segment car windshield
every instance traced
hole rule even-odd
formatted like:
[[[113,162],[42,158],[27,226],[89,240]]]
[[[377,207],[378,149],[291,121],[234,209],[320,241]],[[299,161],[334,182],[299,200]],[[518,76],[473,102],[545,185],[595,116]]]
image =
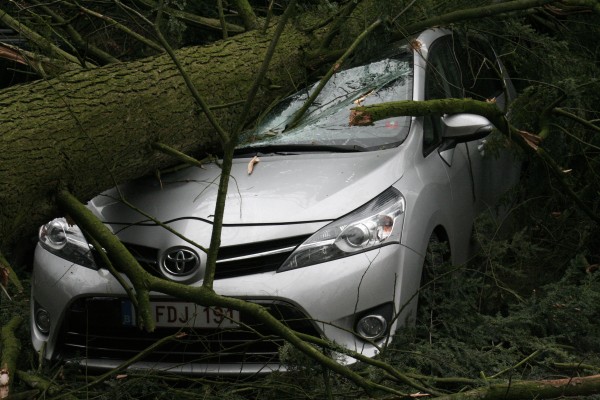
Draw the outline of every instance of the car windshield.
[[[362,149],[376,149],[398,145],[407,137],[411,117],[396,117],[378,121],[370,126],[349,126],[349,119],[352,108],[358,105],[369,105],[391,101],[406,100],[412,99],[412,56],[404,51],[397,55],[359,66],[336,72],[327,83],[322,91],[297,125],[290,129],[285,127],[292,121],[294,116],[317,86],[318,82],[288,97],[271,109],[259,122],[256,127],[243,135],[239,148],[270,147],[292,147],[297,144],[305,150],[313,146],[322,148],[326,146],[338,147],[351,146]]]

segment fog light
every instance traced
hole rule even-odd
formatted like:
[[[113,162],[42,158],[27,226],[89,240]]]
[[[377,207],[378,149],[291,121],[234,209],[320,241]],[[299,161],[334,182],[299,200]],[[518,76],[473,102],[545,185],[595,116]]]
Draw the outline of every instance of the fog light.
[[[50,315],[46,309],[40,307],[36,310],[35,315],[35,322],[36,326],[42,333],[47,334],[49,333],[50,329],[51,322],[50,319]]]
[[[379,315],[366,315],[359,320],[357,324],[356,329],[357,333],[364,338],[370,340],[378,338],[384,335],[387,329],[387,321],[383,316]]]

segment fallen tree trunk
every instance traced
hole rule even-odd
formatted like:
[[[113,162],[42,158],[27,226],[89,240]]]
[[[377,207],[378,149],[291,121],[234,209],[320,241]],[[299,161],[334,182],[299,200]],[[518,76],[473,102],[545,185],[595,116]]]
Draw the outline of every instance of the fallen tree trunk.
[[[28,237],[38,225],[57,213],[52,193],[59,187],[66,187],[80,199],[88,199],[101,191],[127,180],[153,172],[156,168],[173,163],[174,159],[153,150],[151,144],[158,141],[185,152],[214,151],[218,146],[213,130],[190,96],[182,78],[169,57],[164,55],[133,62],[68,73],[51,80],[13,87],[0,92],[0,230],[0,251],[6,252],[17,238]],[[183,49],[177,54],[195,84],[214,112],[220,124],[228,130],[237,120],[239,111],[270,42],[270,36],[252,32],[208,46]],[[301,47],[309,43],[310,37],[290,27],[283,35],[267,75],[268,81],[264,84],[252,110],[255,115],[304,78]]]

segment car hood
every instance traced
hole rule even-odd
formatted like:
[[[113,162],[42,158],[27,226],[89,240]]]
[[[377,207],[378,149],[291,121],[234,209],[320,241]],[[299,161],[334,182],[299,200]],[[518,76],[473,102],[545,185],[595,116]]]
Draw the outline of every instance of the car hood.
[[[225,211],[224,224],[231,225],[296,223],[301,222],[333,220],[357,208],[388,188],[401,177],[401,148],[355,153],[304,153],[296,155],[263,155],[251,174],[248,173],[249,158],[234,158]],[[103,193],[90,202],[89,206],[105,223],[137,223],[148,221],[136,208],[163,222],[186,218],[191,218],[212,221],[221,169],[216,164],[208,164],[203,169],[192,167],[165,176],[139,179]],[[119,201],[119,192],[134,208]]]

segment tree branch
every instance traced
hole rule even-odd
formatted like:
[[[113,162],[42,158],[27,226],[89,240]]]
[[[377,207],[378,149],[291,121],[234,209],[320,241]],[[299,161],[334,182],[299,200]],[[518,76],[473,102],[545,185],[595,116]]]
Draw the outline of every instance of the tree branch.
[[[15,331],[23,321],[23,317],[19,316],[15,316],[6,324],[0,329],[0,340],[2,352],[0,363],[0,370],[2,374],[8,374],[9,381],[5,387],[7,395],[9,393],[14,379],[16,368],[16,366],[21,348],[21,344],[15,335]]]
[[[2,273],[1,269],[4,269],[8,275],[8,281],[12,283],[16,287],[19,292],[23,292],[24,288],[18,277],[15,273],[10,264],[3,255],[4,254],[0,253],[0,274]]]
[[[421,116],[439,113],[471,113],[481,115],[489,119],[492,124],[509,139],[517,144],[526,152],[535,155],[548,166],[565,192],[589,218],[593,220],[596,224],[600,225],[600,217],[578,197],[566,180],[564,172],[549,154],[542,148],[531,142],[529,138],[533,137],[539,139],[536,135],[517,130],[509,124],[503,113],[495,104],[469,99],[437,99],[425,101],[403,101],[383,103],[370,106],[356,107],[352,109],[350,117],[350,125],[370,125],[375,121],[395,116]]]
[[[221,296],[212,291],[207,291],[205,287],[191,287],[165,280],[152,277],[150,288],[155,291],[167,294],[185,301],[189,301],[198,304],[220,306],[238,310],[245,315],[253,317],[260,321],[262,325],[278,336],[282,338],[303,353],[332,371],[348,379],[369,393],[375,390],[379,390],[384,392],[401,396],[406,395],[393,388],[384,386],[364,378],[349,368],[336,362],[305,341],[297,334],[278,320],[263,307],[258,304],[239,299]]]
[[[289,19],[294,11],[296,0],[292,0],[281,17],[262,62],[261,66],[254,80],[254,82],[248,94],[242,111],[234,129],[231,141],[224,143],[224,150],[223,161],[221,167],[222,171],[219,183],[217,198],[214,214],[210,246],[207,256],[207,263],[205,277],[202,285],[212,290],[216,267],[216,263],[221,241],[222,223],[224,218],[225,206],[225,202],[228,189],[234,149],[237,144],[239,135],[243,128],[249,111],[258,91],[259,86],[266,74],[278,42]]]
[[[153,149],[169,155],[174,157],[180,161],[186,164],[197,167],[203,168],[203,165],[214,160],[214,157],[210,156],[206,157],[201,160],[197,160],[196,158],[188,156],[188,155],[177,150],[172,147],[162,143],[156,142],[151,145]]]
[[[180,332],[174,334],[161,338],[128,360],[122,363],[115,368],[110,370],[99,376],[84,386],[63,395],[59,395],[53,398],[53,400],[57,400],[66,397],[71,398],[75,392],[84,392],[88,389],[102,383],[119,372],[126,370],[130,366],[152,353],[164,345],[170,342],[184,337],[187,334]]]
[[[347,22],[347,19],[358,5],[361,1],[350,1],[341,9],[338,15],[331,25],[328,28],[327,32],[320,45],[318,51],[326,51],[330,46],[333,40],[337,35],[342,26]]]
[[[600,14],[600,2],[597,0],[562,0],[562,3],[567,5],[580,6],[588,7],[591,10],[597,14]]]
[[[225,18],[223,4],[223,0],[217,0],[217,5],[219,17],[219,22],[220,20],[221,27],[223,34],[223,39],[227,39],[228,37],[228,33],[227,26]]]
[[[61,3],[72,7],[77,7],[79,11],[104,21],[140,42],[158,52],[162,53],[164,50],[160,45],[130,29],[124,25],[109,17],[105,15],[85,7],[79,4],[75,5],[65,1]]]
[[[222,30],[221,21],[216,19],[202,17],[169,7],[163,7],[163,12],[182,21],[191,25],[214,30]],[[245,29],[238,25],[227,23],[226,28],[228,32],[237,33],[241,33],[245,31]],[[156,2],[151,0],[136,0],[140,3],[152,9],[158,9],[160,5]]]
[[[259,26],[258,19],[253,10],[248,0],[233,0],[233,3],[243,21],[246,30],[256,30]]]
[[[484,102],[471,99],[435,99],[437,100],[419,101],[402,101],[381,103],[368,106],[360,106],[352,109],[350,117],[350,125],[369,125],[376,121],[392,117],[401,116],[423,116],[427,115],[449,113],[447,114],[468,113],[478,114],[487,118],[499,129],[508,133],[509,126],[504,117],[504,113],[493,103]]]
[[[29,386],[37,389],[36,392],[41,390],[44,395],[48,395],[53,396],[59,393],[62,389],[62,387],[51,381],[40,376],[36,375],[21,370],[17,370],[17,375],[21,381],[25,382]],[[78,399],[70,394],[66,394],[61,396],[62,398],[66,398],[69,400],[76,400]],[[32,396],[27,399],[36,398],[38,397]],[[10,399],[12,400],[12,395]]]
[[[84,40],[77,30],[65,19],[46,5],[41,3],[37,0],[34,2],[52,18],[59,23],[71,38],[76,47],[84,54],[89,52],[95,59],[100,61],[105,64],[117,63],[121,61],[100,49],[94,45]]]
[[[470,8],[459,10],[430,18],[417,22],[401,28],[399,33],[393,35],[394,40],[399,40],[404,38],[408,35],[412,34],[433,26],[444,26],[452,23],[497,16],[499,14],[517,11],[525,10],[547,4],[559,2],[558,0],[513,0],[508,2],[497,3],[487,6]]]
[[[286,127],[286,129],[294,128],[300,121],[309,108],[313,103],[321,92],[329,80],[338,69],[342,66],[345,61],[354,51],[358,46],[373,30],[381,25],[382,20],[378,19],[359,35],[352,44],[338,60],[336,63],[334,63],[325,76],[321,80],[313,92],[298,111],[294,115],[291,122]]]
[[[80,65],[80,61],[74,56],[64,51],[52,43],[44,37],[13,18],[4,10],[0,9],[0,21],[21,34],[24,37],[48,53],[49,56],[56,58],[60,58],[73,64]]]
[[[217,132],[222,143],[227,143],[230,138],[229,134],[223,129],[216,119],[210,108],[198,91],[191,79],[189,75],[185,70],[172,48],[161,32],[159,22],[162,17],[163,6],[161,0],[161,6],[157,15],[157,20],[154,24],[136,11],[122,4],[119,0],[115,0],[119,5],[135,13],[141,18],[149,24],[154,27],[155,32],[160,42],[175,65],[178,70],[194,100],[205,114],[211,124],[215,130]]]
[[[259,70],[255,77],[253,85],[249,91],[244,106],[237,123],[234,132],[234,142],[237,142],[237,138],[244,126],[252,104],[257,94],[259,87],[267,73],[271,61],[280,38],[289,19],[295,11],[296,0],[291,0],[284,13],[279,20],[277,28],[276,28]]]
[[[307,342],[312,343],[324,348],[347,355],[365,364],[373,366],[382,370],[389,374],[390,377],[399,382],[414,388],[414,389],[438,396],[443,394],[432,388],[424,386],[412,379],[407,374],[403,374],[391,365],[389,363],[365,356],[355,351],[346,348],[342,348],[323,339],[297,332],[295,333],[303,340]],[[421,376],[419,378],[423,379],[425,377]]]
[[[571,119],[572,120],[577,122],[589,129],[596,131],[598,133],[600,133],[600,127],[596,125],[595,125],[589,121],[582,118],[561,108],[556,107],[552,110],[554,114],[566,117]]]
[[[117,265],[122,272],[125,273],[132,283],[136,292],[136,299],[139,306],[138,326],[149,331],[154,330],[155,324],[153,317],[150,311],[149,291],[148,289],[149,285],[148,278],[152,276],[142,268],[137,261],[113,233],[109,230],[81,203],[72,194],[65,190],[60,190],[56,196],[57,201],[60,207],[68,213],[68,214],[84,232],[93,237],[107,253],[112,262]]]

